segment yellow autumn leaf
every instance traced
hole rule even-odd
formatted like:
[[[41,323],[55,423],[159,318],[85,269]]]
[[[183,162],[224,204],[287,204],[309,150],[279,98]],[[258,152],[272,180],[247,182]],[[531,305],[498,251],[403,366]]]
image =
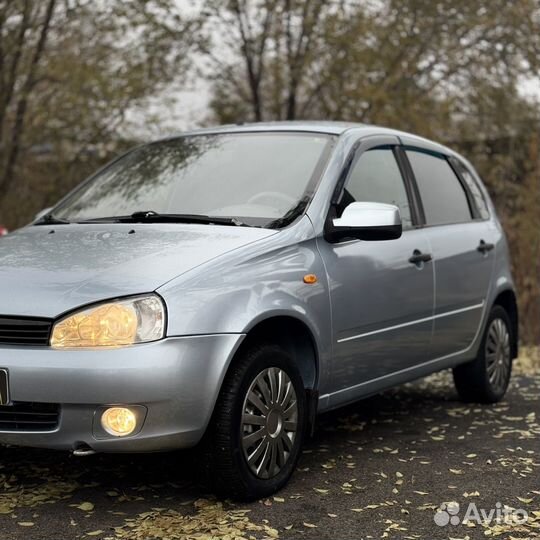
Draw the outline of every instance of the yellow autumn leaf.
[[[88,512],[93,510],[94,508],[94,504],[90,502],[84,502],[79,505],[76,505],[76,509],[77,508],[83,511],[87,511]]]

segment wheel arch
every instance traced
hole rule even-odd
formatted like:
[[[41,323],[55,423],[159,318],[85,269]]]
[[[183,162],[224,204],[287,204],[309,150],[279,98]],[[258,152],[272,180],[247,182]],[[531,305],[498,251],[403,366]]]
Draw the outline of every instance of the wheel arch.
[[[306,390],[316,390],[319,379],[319,355],[314,335],[310,327],[303,321],[297,317],[289,315],[272,315],[268,317],[258,321],[246,331],[246,336],[234,356],[240,355],[247,348],[257,343],[268,342],[278,345],[288,352],[300,372]]]

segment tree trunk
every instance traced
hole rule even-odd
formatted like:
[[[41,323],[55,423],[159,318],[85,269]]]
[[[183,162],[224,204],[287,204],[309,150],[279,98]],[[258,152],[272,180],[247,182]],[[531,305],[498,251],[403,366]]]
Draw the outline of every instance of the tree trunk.
[[[24,85],[20,93],[20,97],[16,109],[15,121],[12,133],[12,142],[5,168],[4,173],[0,182],[0,196],[4,196],[11,187],[13,182],[15,166],[20,152],[20,147],[23,134],[26,114],[28,106],[28,99],[32,91],[35,84],[36,75],[40,60],[44,51],[50,27],[51,20],[55,9],[56,0],[49,0],[47,7],[38,42],[35,49]]]
[[[286,120],[296,120],[296,88],[291,88],[289,92],[288,100],[287,101]]]

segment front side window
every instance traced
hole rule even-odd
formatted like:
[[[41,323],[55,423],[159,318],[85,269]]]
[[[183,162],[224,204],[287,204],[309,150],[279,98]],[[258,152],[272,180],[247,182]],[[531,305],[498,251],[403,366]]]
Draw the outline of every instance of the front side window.
[[[396,205],[400,210],[404,230],[412,227],[412,222],[410,206],[404,182],[398,165],[391,149],[372,149],[363,153],[353,166],[350,172],[339,208],[343,209],[352,202],[376,202]]]
[[[406,153],[410,162],[415,176],[422,201],[427,225],[440,225],[466,222],[472,220],[469,204],[464,188],[445,157],[407,149]]]
[[[285,225],[303,213],[312,196],[320,169],[328,154],[331,137],[321,134],[275,132],[186,136],[142,146],[130,152],[107,167],[53,210],[55,217],[71,221],[81,221],[131,215],[140,212],[152,212],[168,215],[190,215],[232,218],[248,225],[268,227]]]

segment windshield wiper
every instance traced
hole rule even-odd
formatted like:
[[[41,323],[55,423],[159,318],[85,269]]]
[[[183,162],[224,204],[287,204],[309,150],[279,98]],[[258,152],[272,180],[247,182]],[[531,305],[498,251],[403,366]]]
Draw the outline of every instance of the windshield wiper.
[[[272,229],[278,229],[286,226],[291,223],[303,213],[309,202],[309,197],[304,197],[298,202],[296,206],[290,209],[285,215],[280,218],[274,220],[267,224],[266,227]]]
[[[163,214],[152,211],[139,211],[127,216],[118,216],[90,219],[86,220],[80,223],[105,222],[128,223],[194,223],[224,225],[250,226],[235,218],[216,216],[211,216],[196,214]]]
[[[71,222],[67,220],[59,218],[57,218],[52,214],[46,214],[34,223],[34,225],[53,225],[70,224]]]

